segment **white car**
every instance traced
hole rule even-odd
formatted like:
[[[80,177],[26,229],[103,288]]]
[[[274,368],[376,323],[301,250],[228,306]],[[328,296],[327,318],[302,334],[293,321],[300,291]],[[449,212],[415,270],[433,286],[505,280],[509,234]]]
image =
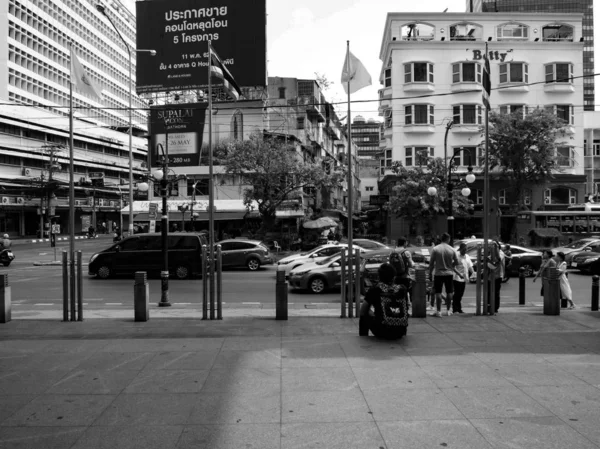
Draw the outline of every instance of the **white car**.
[[[314,263],[336,254],[340,253],[343,248],[348,248],[348,243],[333,243],[319,246],[307,252],[291,255],[282,259],[278,263],[278,270],[282,270],[285,271],[287,277],[292,269],[293,269],[308,262]],[[353,248],[359,249],[362,253],[366,251],[362,247],[353,244]]]

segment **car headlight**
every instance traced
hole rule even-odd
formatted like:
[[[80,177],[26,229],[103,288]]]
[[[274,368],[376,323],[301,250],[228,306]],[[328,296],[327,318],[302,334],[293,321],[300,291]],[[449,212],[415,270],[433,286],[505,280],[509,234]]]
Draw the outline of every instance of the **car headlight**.
[[[286,265],[290,263],[292,261],[290,260],[281,260],[277,263],[280,265]]]
[[[599,259],[600,259],[600,256],[597,257],[589,258],[584,261],[584,263],[590,263],[595,261]]]
[[[306,270],[302,271],[292,272],[291,275],[294,275],[301,276],[306,274],[309,273],[310,270]]]
[[[90,259],[89,263],[91,263],[97,258],[99,254],[93,254]]]

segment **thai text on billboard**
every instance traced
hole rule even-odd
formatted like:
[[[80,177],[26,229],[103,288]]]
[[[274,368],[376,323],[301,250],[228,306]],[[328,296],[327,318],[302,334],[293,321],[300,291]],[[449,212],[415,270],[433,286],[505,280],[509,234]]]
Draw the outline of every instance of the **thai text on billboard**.
[[[266,86],[266,0],[152,0],[154,1],[136,1],[137,48],[157,51],[154,57],[148,52],[137,52],[136,81],[137,94],[143,93],[198,89],[208,86],[208,45],[209,41],[236,81],[239,86]]]

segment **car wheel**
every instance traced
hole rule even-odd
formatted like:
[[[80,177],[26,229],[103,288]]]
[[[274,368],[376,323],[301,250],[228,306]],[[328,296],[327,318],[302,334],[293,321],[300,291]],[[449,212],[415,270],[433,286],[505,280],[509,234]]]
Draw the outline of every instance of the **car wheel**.
[[[520,267],[523,268],[523,272],[525,277],[530,277],[534,275],[534,271],[535,271],[532,265],[528,264],[525,264]]]
[[[252,258],[247,261],[247,268],[251,271],[255,271],[259,269],[260,267],[260,262],[259,260],[255,258]]]
[[[184,265],[178,265],[175,270],[175,274],[176,278],[181,280],[188,279],[190,276],[190,270],[188,266]]]
[[[319,277],[315,277],[310,280],[309,285],[309,289],[312,293],[316,294],[320,294],[324,292],[326,289],[326,282],[323,278]]]
[[[108,266],[104,265],[103,265],[99,267],[97,271],[97,277],[102,278],[100,279],[105,279],[109,278],[112,274],[111,270]]]

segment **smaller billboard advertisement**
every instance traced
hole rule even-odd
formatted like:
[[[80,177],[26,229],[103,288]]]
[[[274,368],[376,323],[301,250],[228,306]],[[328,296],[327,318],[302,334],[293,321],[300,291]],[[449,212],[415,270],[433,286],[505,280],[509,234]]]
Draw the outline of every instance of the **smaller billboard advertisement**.
[[[203,146],[207,103],[189,103],[191,104],[152,106],[150,115],[151,119],[150,124],[151,143],[150,152],[150,163],[152,167],[160,166],[165,155],[168,157],[168,165],[172,167],[187,166],[198,166],[200,162],[200,154]]]

